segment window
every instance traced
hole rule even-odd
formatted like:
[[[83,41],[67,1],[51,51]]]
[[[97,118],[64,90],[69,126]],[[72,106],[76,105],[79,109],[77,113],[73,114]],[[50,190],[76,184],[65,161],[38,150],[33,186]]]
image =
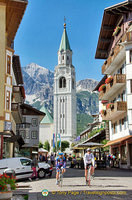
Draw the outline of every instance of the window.
[[[126,93],[124,89],[123,94],[123,101],[126,101]]]
[[[65,118],[65,114],[63,114],[63,118]]]
[[[21,164],[24,166],[30,166],[31,164],[31,160],[25,159],[20,159]]]
[[[66,81],[65,77],[61,77],[59,80],[59,88],[66,88]]]
[[[60,118],[62,118],[62,114],[60,114]]]
[[[38,119],[34,118],[32,120],[32,126],[37,126],[38,124]]]
[[[10,108],[10,93],[11,92],[7,91],[6,96],[6,110],[9,110]]]
[[[64,56],[62,56],[62,60],[64,60]]]
[[[122,122],[123,121],[119,120],[120,129],[120,133],[122,130]]]
[[[23,131],[20,131],[20,134],[24,140],[26,137],[26,133],[23,129]]]
[[[10,74],[11,74],[11,56],[7,55],[7,73]]]
[[[37,131],[32,131],[32,139],[37,139]]]
[[[62,133],[62,130],[60,128],[60,133]]]
[[[113,124],[112,125],[112,134],[118,133],[117,132],[117,122]]]
[[[26,131],[26,139],[29,139],[30,137],[30,132],[28,131]]]
[[[127,127],[127,120],[125,116],[124,121],[124,131]]]
[[[130,80],[130,93],[132,93],[132,80]]]
[[[72,80],[72,89],[76,88],[75,87],[75,83],[73,78]]]
[[[69,60],[69,56],[67,56],[67,60]]]
[[[132,50],[130,50],[130,63],[132,63]]]
[[[63,128],[63,133],[64,135],[65,131]]]
[[[126,145],[122,145],[124,146],[121,146],[121,162],[122,164],[126,164],[127,162],[127,154]]]

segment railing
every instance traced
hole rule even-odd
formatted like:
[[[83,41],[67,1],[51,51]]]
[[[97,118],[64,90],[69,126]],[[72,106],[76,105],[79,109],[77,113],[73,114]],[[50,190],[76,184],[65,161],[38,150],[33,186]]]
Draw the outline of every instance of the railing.
[[[113,94],[122,87],[123,84],[126,84],[126,75],[124,74],[117,74],[113,77],[113,81],[106,85],[106,89],[104,91],[100,91],[99,95],[99,99],[106,100],[110,99],[109,98],[109,96],[111,96]],[[120,86],[119,88],[119,83],[120,85]],[[118,84],[118,87],[115,86],[117,86]],[[113,89],[113,93],[112,91]]]
[[[102,119],[105,120],[111,120],[120,116],[120,114],[125,113],[123,112],[127,112],[127,102],[122,102],[124,101],[120,102],[115,102],[111,108],[107,109],[104,113],[103,115],[102,113]]]
[[[102,74],[105,74],[106,69],[108,69],[111,64],[120,51],[123,49],[123,46],[119,45],[116,45],[110,56],[108,58],[104,63],[102,67]],[[127,41],[128,42],[132,41],[132,32],[128,32],[126,33],[121,37],[120,41],[123,42]]]
[[[132,42],[132,31],[130,32],[128,32],[126,33],[127,37],[127,42]]]

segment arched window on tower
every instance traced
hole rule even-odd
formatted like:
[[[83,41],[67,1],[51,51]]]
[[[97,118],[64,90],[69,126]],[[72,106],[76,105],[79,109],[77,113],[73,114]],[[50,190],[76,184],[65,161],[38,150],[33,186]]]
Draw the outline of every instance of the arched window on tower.
[[[73,78],[72,80],[72,89],[76,88],[75,87],[75,82]]]
[[[66,81],[65,77],[61,77],[59,80],[59,88],[66,88]]]

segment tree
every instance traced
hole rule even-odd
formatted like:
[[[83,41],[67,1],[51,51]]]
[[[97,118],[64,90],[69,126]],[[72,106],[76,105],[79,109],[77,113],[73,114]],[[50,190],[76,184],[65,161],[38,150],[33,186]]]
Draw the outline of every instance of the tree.
[[[45,141],[44,145],[44,149],[46,149],[49,153],[50,149],[50,145],[48,140],[46,141]]]
[[[42,142],[39,142],[39,148],[43,148],[43,146]]]
[[[62,141],[61,144],[61,150],[62,152],[65,151],[66,148],[69,148],[70,144],[68,141]],[[57,143],[57,150],[59,150],[59,140]]]

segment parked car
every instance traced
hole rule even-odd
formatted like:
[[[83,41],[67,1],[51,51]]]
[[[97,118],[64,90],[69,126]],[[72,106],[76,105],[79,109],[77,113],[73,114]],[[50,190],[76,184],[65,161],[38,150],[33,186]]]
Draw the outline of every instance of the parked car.
[[[28,158],[24,157],[16,157],[14,158],[9,158],[0,160],[0,174],[2,174],[6,171],[4,170],[11,169],[15,171],[16,180],[17,179],[29,178],[30,177],[32,173],[31,164],[32,160]],[[42,178],[46,176],[47,175],[52,176],[52,174],[53,168],[48,164],[44,162],[40,162],[42,163],[38,163],[39,167],[38,170],[38,174],[39,178]]]

